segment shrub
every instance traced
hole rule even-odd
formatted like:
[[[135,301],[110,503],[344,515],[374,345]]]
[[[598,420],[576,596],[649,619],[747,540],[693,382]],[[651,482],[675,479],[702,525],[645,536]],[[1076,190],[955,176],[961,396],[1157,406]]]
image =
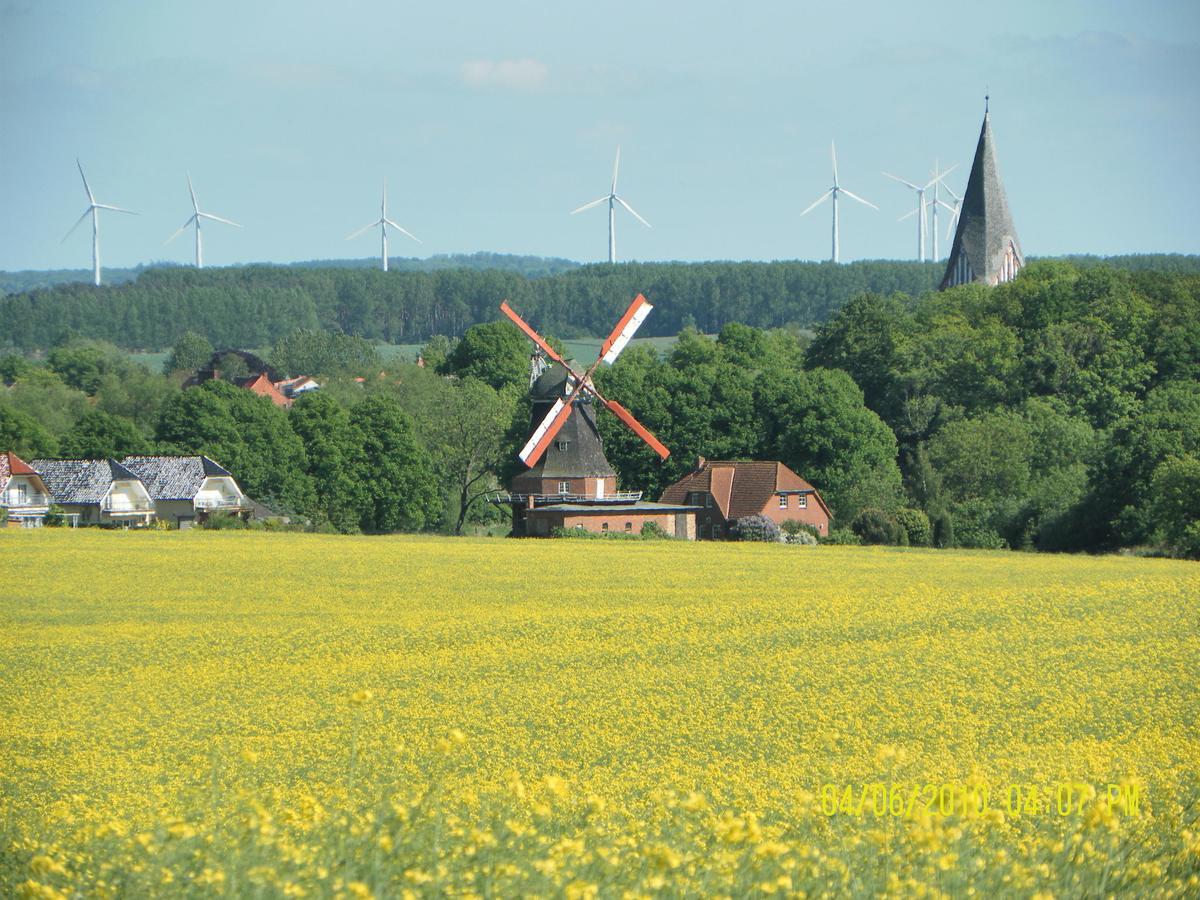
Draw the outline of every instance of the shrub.
[[[735,540],[744,541],[767,542],[779,542],[781,533],[779,526],[773,521],[760,514],[735,519],[731,528],[731,535]]]
[[[955,534],[957,545],[965,548],[986,549],[1005,549],[1008,545],[993,523],[993,508],[987,503],[977,500],[970,500],[957,506],[955,514]]]
[[[851,524],[852,530],[861,538],[863,543],[870,544],[907,545],[908,541],[907,533],[894,514],[886,510],[875,508],[865,508],[856,516]]]
[[[652,521],[648,521],[643,524],[640,530],[641,537],[648,539],[665,539],[670,537],[660,525]]]
[[[793,519],[788,519],[782,523],[781,528],[785,535],[789,537],[803,533],[810,535],[815,539],[819,539],[821,535],[818,529],[814,525]]]
[[[835,545],[859,545],[863,543],[862,538],[852,530],[848,528],[835,528],[830,530],[829,534],[819,541],[824,544]]]
[[[248,527],[246,522],[241,518],[235,515],[224,512],[216,512],[209,515],[200,526],[209,530],[244,530]]]
[[[8,511],[6,507],[0,507],[0,526],[4,525],[7,521],[8,517]]]
[[[816,546],[819,542],[817,537],[808,530],[802,529],[786,535],[786,543],[795,545]]]
[[[933,535],[933,530],[928,516],[922,510],[910,508],[906,508],[895,511],[894,517],[905,531],[908,544],[912,546],[930,546]]]
[[[949,548],[955,546],[954,518],[947,512],[937,514],[933,522],[933,546],[940,548]]]
[[[49,507],[48,512],[43,521],[44,527],[61,527],[65,525],[66,519],[63,509],[60,505],[54,504]]]

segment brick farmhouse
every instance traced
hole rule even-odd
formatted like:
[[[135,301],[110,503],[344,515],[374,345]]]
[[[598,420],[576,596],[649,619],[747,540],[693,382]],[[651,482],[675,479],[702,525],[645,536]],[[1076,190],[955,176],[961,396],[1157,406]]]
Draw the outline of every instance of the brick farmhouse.
[[[728,537],[732,523],[740,518],[759,514],[777,523],[793,520],[815,527],[820,535],[828,535],[831,514],[823,499],[814,487],[782,463],[771,461],[710,461],[700,457],[695,470],[665,490],[661,498],[661,503],[700,507],[696,526],[697,536],[702,539],[719,539]]]

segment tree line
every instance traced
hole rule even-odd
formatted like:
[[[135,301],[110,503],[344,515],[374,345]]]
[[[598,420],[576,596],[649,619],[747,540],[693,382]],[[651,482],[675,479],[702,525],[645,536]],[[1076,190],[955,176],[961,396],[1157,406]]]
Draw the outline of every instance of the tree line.
[[[970,285],[939,293],[859,293],[807,338],[793,329],[763,329],[728,321],[713,339],[689,326],[666,355],[634,345],[596,379],[601,390],[627,407],[674,452],[664,464],[609,414],[598,415],[606,450],[624,485],[654,497],[692,467],[697,457],[780,459],[819,488],[834,511],[836,528],[873,540],[981,547],[1097,551],[1143,545],[1200,555],[1200,276],[1043,261],[1029,266],[1015,282],[995,288]],[[497,321],[470,326],[461,339],[434,337],[424,344],[425,368],[403,363],[383,367],[370,340],[318,329],[293,329],[276,340],[267,360],[283,374],[320,375],[322,390],[299,399],[289,412],[224,382],[181,390],[185,376],[208,361],[214,346],[200,333],[180,337],[162,374],[134,365],[115,346],[72,338],[36,361],[15,354],[0,358],[0,447],[24,455],[116,456],[138,452],[203,452],[230,468],[252,496],[341,531],[457,530],[504,517],[480,498],[511,478],[530,425],[526,391],[530,345],[508,321]]]

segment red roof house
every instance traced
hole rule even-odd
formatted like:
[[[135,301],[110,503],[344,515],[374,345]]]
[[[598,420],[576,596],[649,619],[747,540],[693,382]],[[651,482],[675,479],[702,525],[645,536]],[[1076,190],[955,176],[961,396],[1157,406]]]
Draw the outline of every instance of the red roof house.
[[[256,375],[237,379],[234,384],[262,396],[268,397],[276,406],[289,407],[293,401],[280,391],[264,371]]]
[[[49,492],[40,475],[17,455],[11,451],[0,453],[0,506],[7,510],[7,522],[13,526],[38,526],[47,513],[51,500]]]
[[[794,520],[811,525],[822,535],[828,534],[831,514],[820,494],[813,486],[782,463],[774,461],[709,461],[701,457],[695,470],[665,490],[660,502],[704,507],[697,517],[697,536],[703,539],[719,539],[728,536],[730,527],[735,520],[752,515],[761,515],[778,523]]]

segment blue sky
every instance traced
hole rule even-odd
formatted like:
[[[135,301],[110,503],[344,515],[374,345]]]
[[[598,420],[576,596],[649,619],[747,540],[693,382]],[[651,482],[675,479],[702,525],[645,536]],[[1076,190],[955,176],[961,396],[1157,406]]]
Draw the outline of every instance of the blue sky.
[[[625,214],[617,220],[621,259],[817,259],[829,256],[829,207],[798,216],[830,184],[829,143],[836,138],[843,185],[879,205],[879,212],[846,202],[842,218],[842,258],[913,258],[917,249],[909,193],[880,172],[926,180],[936,158],[959,167],[947,181],[961,193],[977,137],[986,87],[991,92],[993,132],[1018,232],[1027,254],[1200,251],[1200,4],[1193,2],[1089,2],[767,3],[578,3],[236,2],[173,3],[0,0],[0,269],[90,267],[90,236],[85,226],[59,243],[87,203],[74,163],[80,156],[98,200],[136,209],[138,218],[111,214],[101,222],[104,263],[115,266],[192,257],[189,237],[162,244],[190,213],[184,172],[191,171],[202,208],[244,224],[241,230],[211,224],[205,231],[206,264],[376,255],[376,238],[342,239],[377,214],[381,179],[388,178],[390,215],[424,240],[420,246],[394,237],[392,255],[494,251],[597,260],[606,255],[606,215],[600,208],[569,217],[570,210],[607,192],[615,145],[623,145],[619,191],[654,227],[648,230]]]

